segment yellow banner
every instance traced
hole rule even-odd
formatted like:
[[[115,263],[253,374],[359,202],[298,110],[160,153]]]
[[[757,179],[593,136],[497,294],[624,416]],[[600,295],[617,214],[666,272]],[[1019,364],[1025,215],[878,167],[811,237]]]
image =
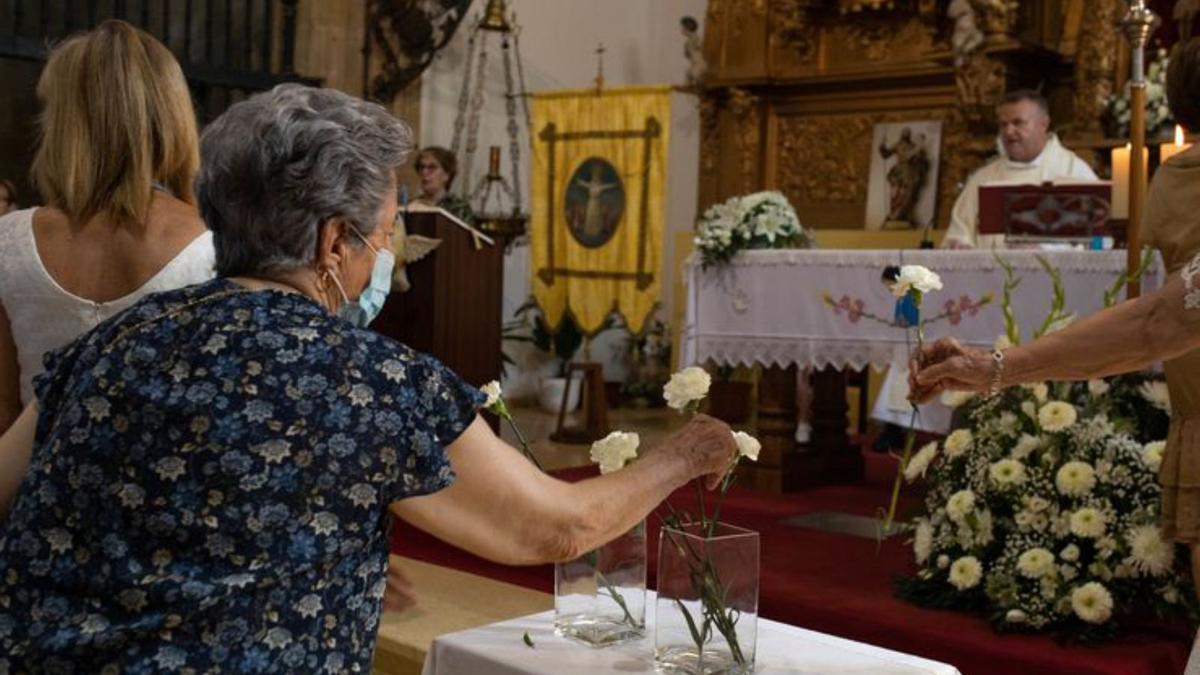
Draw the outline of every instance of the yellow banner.
[[[665,197],[670,100],[668,87],[639,87],[602,91],[584,90],[534,95],[532,110],[533,134],[531,241],[532,291],[550,326],[556,327],[568,310],[586,335],[596,334],[611,311],[620,313],[631,331],[638,334],[658,299]]]

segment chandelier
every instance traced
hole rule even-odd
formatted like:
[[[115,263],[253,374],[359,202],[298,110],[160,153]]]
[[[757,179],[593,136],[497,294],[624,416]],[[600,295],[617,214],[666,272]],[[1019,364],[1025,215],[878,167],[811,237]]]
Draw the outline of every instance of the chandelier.
[[[519,51],[519,34],[515,14],[507,14],[504,0],[488,0],[485,10],[472,28],[469,39],[462,86],[458,100],[451,150],[457,156],[461,153],[461,193],[473,207],[479,227],[486,231],[515,236],[523,233],[528,216],[522,209],[520,177],[520,125],[518,121],[518,100],[526,131],[531,128],[523,68]],[[485,101],[485,87],[490,44],[493,35],[497,36],[504,70],[506,128],[509,144],[510,177],[501,174],[501,146],[489,147],[487,172],[476,184],[472,184],[472,170],[479,148],[479,134],[480,120]]]

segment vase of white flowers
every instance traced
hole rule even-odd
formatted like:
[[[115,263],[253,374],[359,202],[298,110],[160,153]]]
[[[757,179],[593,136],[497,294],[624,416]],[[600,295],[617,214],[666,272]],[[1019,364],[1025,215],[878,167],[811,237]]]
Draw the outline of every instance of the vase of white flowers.
[[[1169,53],[1164,49],[1158,49],[1147,67],[1145,93],[1146,127],[1146,138],[1168,137],[1175,124],[1168,102],[1166,92],[1166,78],[1169,62]],[[1123,91],[1110,95],[1107,100],[1103,116],[1107,134],[1112,137],[1121,138],[1128,138],[1131,114],[1129,86],[1127,83]]]
[[[734,431],[736,451],[730,459],[730,468],[722,480],[711,514],[706,509],[703,485],[696,483],[700,512],[696,519],[671,507],[660,533],[655,632],[655,665],[660,671],[702,675],[714,673],[750,673],[754,670],[759,588],[759,534],[721,522],[720,513],[724,498],[736,478],[736,466],[743,458],[756,462],[762,445],[746,432]],[[664,398],[670,407],[686,415],[694,415],[711,387],[711,376],[700,367],[688,367],[674,374],[664,388]]]
[[[694,242],[706,267],[726,263],[739,252],[746,249],[807,248],[812,247],[812,240],[801,225],[794,209],[786,197],[777,191],[762,191],[743,196],[735,196],[706,210],[697,223]]]
[[[645,634],[646,556],[645,525],[644,521],[621,536],[573,560],[555,564],[555,627],[558,634],[594,646],[608,646],[641,638]],[[615,472],[637,457],[639,438],[636,433],[614,431],[605,438],[595,442],[591,449],[591,458],[599,467],[602,474]]]

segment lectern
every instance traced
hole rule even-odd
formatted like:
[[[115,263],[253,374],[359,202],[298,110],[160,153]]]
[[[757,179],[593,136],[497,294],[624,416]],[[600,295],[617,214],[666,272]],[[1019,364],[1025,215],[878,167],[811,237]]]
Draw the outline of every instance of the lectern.
[[[407,292],[392,290],[380,315],[372,324],[372,328],[417,350],[435,356],[470,384],[477,386],[499,379],[501,363],[501,317],[503,246],[468,228],[440,209],[406,212],[405,223],[408,234],[442,240],[440,245],[424,258],[409,264],[407,272],[411,287]]]

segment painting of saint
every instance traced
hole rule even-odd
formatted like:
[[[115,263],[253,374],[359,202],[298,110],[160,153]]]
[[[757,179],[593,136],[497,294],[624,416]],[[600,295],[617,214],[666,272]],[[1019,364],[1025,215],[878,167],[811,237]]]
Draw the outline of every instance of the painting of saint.
[[[920,228],[931,226],[935,217],[941,130],[940,121],[911,121],[913,122],[881,123],[875,126],[872,142],[865,224],[867,229],[874,230],[889,226]]]
[[[598,248],[610,240],[618,227],[624,211],[626,198],[624,185],[614,166],[610,162],[598,157],[591,157],[581,162],[568,181],[564,197],[563,211],[571,234],[578,243],[589,248]]]

